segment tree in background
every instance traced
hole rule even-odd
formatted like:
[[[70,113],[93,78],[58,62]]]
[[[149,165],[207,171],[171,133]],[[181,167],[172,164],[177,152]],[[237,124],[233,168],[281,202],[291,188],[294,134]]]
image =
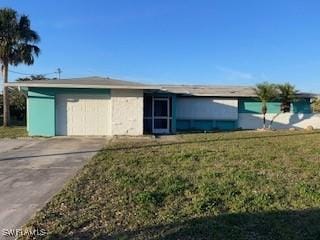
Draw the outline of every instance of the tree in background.
[[[298,92],[295,88],[295,86],[294,86],[289,83],[284,83],[286,84],[282,84],[276,85],[276,87],[278,91],[278,99],[279,99],[281,103],[280,108],[280,112],[275,115],[272,119],[270,123],[269,127],[270,129],[275,119],[282,113],[290,112],[291,110],[291,104],[296,98],[296,96]]]
[[[19,123],[25,122],[26,114],[26,97],[23,92],[20,91],[16,88],[9,87],[8,89],[9,97],[10,110],[13,117],[14,116],[16,118],[17,122],[21,122]]]
[[[10,109],[10,115],[15,119],[12,119],[18,121],[15,123],[17,123],[21,124],[25,122],[26,110],[26,97],[22,92],[17,89],[19,88],[10,87],[9,86],[7,90],[8,92],[8,97]],[[0,111],[3,111],[3,99],[1,93],[0,96]]]
[[[39,35],[33,30],[31,29],[29,17],[25,15],[19,15],[15,10],[8,8],[0,8],[0,60],[4,83],[8,83],[8,77],[9,65],[17,66],[19,64],[33,65],[35,57],[39,55],[40,51],[39,47],[36,45],[40,39]],[[8,127],[9,123],[9,107],[8,88],[4,86],[3,91],[3,125]]]
[[[39,74],[35,75],[31,75],[30,77],[25,77],[16,79],[16,81],[28,81],[43,80],[55,80],[58,78],[47,78],[45,75]]]
[[[17,90],[19,89],[15,87],[8,87],[9,99],[10,108],[11,116],[15,118],[16,121],[17,119],[17,123],[21,124],[25,122],[26,118],[26,98],[25,94],[21,91]],[[38,74],[40,75],[32,75],[29,77],[25,77],[16,79],[17,82],[26,81],[48,80],[55,80],[58,78],[48,78],[44,76],[46,75],[42,75]],[[0,113],[3,109],[3,99],[1,93],[0,96]]]
[[[271,84],[267,82],[262,82],[264,83],[257,84],[255,90],[255,92],[262,104],[261,108],[261,112],[263,115],[263,129],[267,128],[266,127],[266,114],[268,110],[267,105],[267,103],[277,98],[278,94],[278,92],[275,84]]]
[[[18,123],[19,122],[25,122],[26,118],[26,98],[25,94],[21,91],[20,91],[15,87],[10,87],[8,88],[9,96],[9,100],[11,115],[15,117]],[[44,76],[46,75],[37,74],[39,75],[32,75],[29,77],[25,77],[16,79],[17,82],[26,81],[48,80],[54,80],[58,78],[48,78]]]
[[[320,113],[320,97],[313,99],[312,102],[312,108],[313,112],[318,113]]]

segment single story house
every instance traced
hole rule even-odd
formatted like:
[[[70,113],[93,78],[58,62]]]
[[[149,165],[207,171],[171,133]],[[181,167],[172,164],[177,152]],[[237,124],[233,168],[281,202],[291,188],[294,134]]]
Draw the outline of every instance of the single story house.
[[[169,134],[184,131],[207,131],[219,129],[223,130],[242,129],[255,129],[262,127],[261,103],[256,97],[253,87],[224,86],[172,85],[150,85],[107,78],[94,77],[59,80],[46,80],[9,83],[5,86],[18,87],[27,94],[27,129],[30,136],[117,135],[141,135],[146,133],[161,134]],[[281,114],[276,118],[273,127],[278,128],[304,128],[310,125],[316,128],[320,128],[320,115],[312,113],[310,100],[313,94],[301,93],[297,95],[297,99],[292,105],[290,113]],[[268,102],[268,111],[267,118],[269,122],[280,110],[280,102]]]

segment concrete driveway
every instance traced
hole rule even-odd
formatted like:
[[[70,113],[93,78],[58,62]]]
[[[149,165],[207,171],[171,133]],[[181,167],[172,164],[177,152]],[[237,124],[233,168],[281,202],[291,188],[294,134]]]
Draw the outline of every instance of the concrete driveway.
[[[36,211],[44,206],[47,201],[58,191],[63,187],[64,183],[74,175],[85,163],[89,159],[108,142],[106,138],[51,138],[49,139],[0,139],[0,234],[3,229],[13,229],[20,228]]]

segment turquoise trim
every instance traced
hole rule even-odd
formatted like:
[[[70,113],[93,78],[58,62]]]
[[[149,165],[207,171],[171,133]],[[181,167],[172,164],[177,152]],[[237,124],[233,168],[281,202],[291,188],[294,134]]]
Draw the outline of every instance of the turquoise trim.
[[[78,94],[106,94],[110,95],[111,91],[110,89],[92,89],[68,88],[54,88],[53,90],[55,94],[73,94],[71,93]]]
[[[194,131],[192,130],[199,131],[203,131],[222,130],[232,130],[237,129],[237,121],[235,120],[201,120],[181,119],[177,119],[177,127],[176,125],[177,131]]]
[[[29,88],[28,91],[27,124],[27,130],[30,136],[46,136],[48,137],[56,135],[56,117],[55,100],[57,94],[66,94],[70,93],[79,94],[106,94],[110,96],[110,89],[90,89],[56,88]]]
[[[29,88],[28,91],[28,96],[43,96],[61,94],[75,93],[76,94],[109,94],[111,93],[110,89],[99,89],[73,88]]]

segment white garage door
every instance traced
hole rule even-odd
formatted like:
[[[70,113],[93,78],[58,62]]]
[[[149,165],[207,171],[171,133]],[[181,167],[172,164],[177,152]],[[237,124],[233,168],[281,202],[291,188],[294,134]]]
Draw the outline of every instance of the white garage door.
[[[83,94],[60,94],[56,96],[56,135],[110,135],[110,100],[108,95],[102,95],[97,94],[93,95]]]

